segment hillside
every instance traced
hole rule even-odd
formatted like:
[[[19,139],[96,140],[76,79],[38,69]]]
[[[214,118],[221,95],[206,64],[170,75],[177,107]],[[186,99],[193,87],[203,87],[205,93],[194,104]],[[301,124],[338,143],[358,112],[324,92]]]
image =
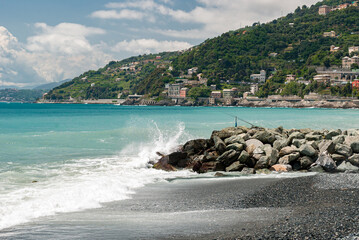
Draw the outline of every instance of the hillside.
[[[45,98],[57,101],[62,101],[70,99],[78,99],[118,98],[120,92],[123,98],[130,94],[145,94],[150,97],[161,95],[166,83],[173,83],[177,77],[184,75],[190,80],[197,80],[196,74],[189,76],[185,74],[189,68],[198,67],[197,74],[202,73],[202,77],[208,79],[207,86],[215,84],[220,89],[231,87],[236,87],[244,92],[249,90],[247,83],[251,83],[250,75],[266,69],[268,79],[256,95],[261,96],[278,93],[279,88],[283,93],[302,95],[311,91],[323,91],[328,87],[314,82],[308,85],[296,83],[284,85],[287,74],[295,75],[297,79],[313,80],[318,66],[328,67],[341,65],[342,58],[348,55],[348,47],[359,44],[359,7],[351,6],[345,9],[333,11],[324,16],[318,14],[318,10],[321,5],[336,6],[343,3],[351,3],[351,1],[327,0],[316,4],[310,7],[305,6],[299,7],[293,13],[265,24],[256,22],[252,26],[225,33],[218,37],[207,40],[203,43],[187,51],[134,57],[117,62],[111,62],[103,68],[96,71],[90,71],[50,91]],[[338,86],[331,89],[332,93],[343,95],[351,94]],[[326,37],[322,34],[332,31],[336,32],[334,37]],[[332,45],[340,47],[334,52],[329,51]]]

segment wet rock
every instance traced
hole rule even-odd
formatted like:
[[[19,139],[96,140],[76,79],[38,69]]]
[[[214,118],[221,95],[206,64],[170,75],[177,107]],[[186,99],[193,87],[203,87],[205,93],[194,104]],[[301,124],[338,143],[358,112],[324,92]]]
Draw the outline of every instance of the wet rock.
[[[220,172],[216,172],[214,176],[215,177],[222,177],[226,175]]]
[[[244,167],[241,172],[241,173],[246,174],[255,174],[256,172],[254,168],[252,168]]]
[[[343,155],[347,157],[351,156],[352,152],[352,150],[349,146],[342,144],[337,144],[335,147],[335,152],[339,154]]]
[[[303,154],[301,155],[312,157],[316,155],[317,153],[315,149],[310,145],[309,144],[306,144],[302,145],[299,149],[300,154]]]
[[[168,163],[174,166],[178,166],[182,168],[186,167],[187,163],[189,159],[187,159],[187,153],[185,152],[174,152],[168,155]]]
[[[320,153],[322,153],[326,151],[331,154],[333,154],[335,151],[335,145],[333,141],[322,141],[319,145],[319,149]]]
[[[154,164],[153,168],[160,170],[169,171],[177,171],[177,169],[175,167],[168,163],[169,157],[167,156],[165,156],[161,158],[158,162]]]
[[[226,149],[226,145],[225,144],[220,137],[216,136],[213,136],[212,139],[213,139],[214,145],[216,149],[220,154],[224,153]]]
[[[216,171],[224,171],[225,169],[224,165],[222,163],[215,161],[210,161],[212,162],[208,162],[202,163],[198,162],[194,165],[193,170],[194,171],[200,173],[204,173]]]
[[[298,159],[300,156],[299,152],[294,152],[296,153],[289,154],[282,157],[278,160],[279,165],[280,164],[284,164],[285,165],[290,163]]]
[[[271,174],[272,172],[272,171],[266,168],[262,169],[258,169],[256,170],[256,174]]]
[[[288,164],[277,164],[273,165],[270,169],[270,170],[278,172],[287,172],[292,171],[292,166]]]
[[[301,168],[302,169],[308,169],[313,163],[314,162],[313,159],[307,156],[304,156],[300,158],[299,161]]]
[[[217,152],[215,151],[210,151],[212,152],[206,151],[204,153],[204,159],[202,161],[206,162],[209,161],[215,161],[219,156]]]
[[[255,163],[251,160],[250,156],[246,151],[242,151],[239,157],[238,156],[238,161],[242,164],[244,164],[248,166],[253,166]]]
[[[314,163],[309,169],[310,172],[313,172],[324,173],[325,171],[322,166],[318,165],[317,165]]]
[[[243,150],[244,149],[244,145],[239,143],[234,143],[227,145],[226,150],[226,151],[230,150],[234,150],[239,152]]]
[[[298,152],[298,149],[296,147],[292,146],[289,146],[282,148],[279,153],[280,158],[281,157],[295,152]]]
[[[183,147],[183,152],[185,152],[189,155],[192,155],[200,153],[206,149],[207,149],[207,140],[205,139],[197,139],[195,140],[191,140],[186,143]]]
[[[348,158],[348,161],[352,164],[356,166],[359,166],[359,154],[353,154],[352,156]]]
[[[231,150],[224,152],[222,155],[217,158],[217,161],[222,163],[226,166],[228,166],[238,159],[240,153],[234,150]]]
[[[254,168],[257,169],[261,169],[270,167],[269,166],[269,157],[265,156],[262,156],[257,162]]]
[[[359,167],[352,165],[350,162],[344,161],[338,166],[337,170],[343,172],[347,171],[351,171],[358,172],[359,171]]]
[[[240,171],[247,165],[242,164],[238,161],[234,162],[230,165],[230,166],[225,169],[227,173],[228,172],[236,171]]]
[[[320,154],[318,158],[314,164],[317,165],[321,166],[324,170],[328,172],[332,172],[336,171],[337,166],[333,159],[332,159],[328,153],[329,152],[324,152]]]

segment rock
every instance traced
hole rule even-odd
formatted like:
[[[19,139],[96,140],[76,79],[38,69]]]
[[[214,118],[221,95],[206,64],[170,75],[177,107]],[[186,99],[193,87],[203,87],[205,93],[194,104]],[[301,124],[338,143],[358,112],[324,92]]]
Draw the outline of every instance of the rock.
[[[226,151],[230,150],[234,150],[239,152],[243,150],[244,149],[244,145],[239,143],[233,143],[231,144],[226,147]]]
[[[270,146],[265,146],[264,150],[266,155],[269,159],[268,165],[271,166],[272,166],[277,163],[279,156],[279,155],[278,151]]]
[[[256,170],[256,174],[271,174],[272,172],[272,171],[266,168],[262,169],[258,169]]]
[[[246,149],[247,153],[251,154],[249,155],[253,154],[254,150],[259,147],[262,147],[264,144],[260,141],[256,139],[250,139],[246,141],[246,147],[247,145]]]
[[[280,157],[290,154],[294,152],[298,152],[298,149],[296,147],[292,146],[288,146],[283,148],[282,148],[279,153],[279,155]]]
[[[332,159],[328,153],[329,152],[324,152],[320,154],[318,158],[314,164],[319,165],[326,171],[328,172],[332,172],[336,171],[337,166],[333,159]]]
[[[359,171],[359,167],[353,165],[349,162],[344,161],[338,166],[337,170],[343,172],[347,171],[351,171],[358,172]]]
[[[200,153],[206,149],[208,148],[207,140],[203,139],[197,139],[195,140],[191,140],[186,143],[185,144],[183,147],[183,152],[185,152],[189,155],[194,155]]]
[[[314,149],[319,150],[319,147],[316,141],[308,141],[307,144],[310,144]]]
[[[308,169],[313,163],[313,162],[312,158],[311,158],[307,156],[304,156],[300,158],[299,161],[301,169]]]
[[[306,140],[304,139],[293,139],[292,144],[298,148],[300,148],[300,146],[306,143]]]
[[[216,136],[213,136],[212,139],[213,139],[214,145],[216,149],[220,154],[224,153],[226,149],[226,145],[225,144],[220,137]]]
[[[335,145],[333,141],[323,141],[319,144],[318,148],[319,146],[319,152],[322,153],[326,151],[331,154],[333,154],[335,151]]]
[[[314,163],[309,169],[310,172],[313,172],[324,173],[325,171],[322,166],[318,165],[317,165]]]
[[[353,154],[352,156],[348,158],[348,161],[352,164],[356,166],[359,166],[359,154]]]
[[[168,163],[174,166],[178,166],[182,168],[186,167],[188,165],[186,164],[189,159],[187,159],[187,153],[185,152],[174,152],[168,155]]]
[[[332,130],[328,132],[325,136],[325,139],[330,139],[330,140],[334,137],[339,135],[343,132],[339,129],[337,130]]]
[[[301,155],[312,157],[316,155],[317,153],[315,149],[310,145],[309,144],[306,144],[302,145],[299,149],[300,154],[303,154]]]
[[[273,147],[279,151],[281,149],[287,146],[288,146],[288,140],[286,139],[280,139],[276,140],[273,144]]]
[[[339,144],[337,143],[343,144],[345,140],[345,136],[343,135],[338,135],[340,136],[336,136],[332,138],[334,144]]]
[[[296,153],[289,154],[282,157],[278,160],[278,163],[281,164],[288,164],[294,161],[300,157],[300,156],[299,152],[294,152]]]
[[[276,132],[282,134],[283,132],[283,126],[280,126],[275,129],[273,130]]]
[[[305,138],[307,141],[317,141],[322,139],[322,136],[320,135],[315,135],[312,133],[310,133],[306,135]]]
[[[253,167],[255,163],[250,157],[250,156],[246,151],[242,151],[239,157],[238,156],[238,161],[242,164],[244,164],[250,167]]]
[[[246,174],[255,174],[255,169],[253,168],[244,167],[241,172],[241,173]]]
[[[224,152],[222,155],[217,158],[217,161],[222,163],[225,165],[223,166],[228,166],[232,164],[233,162],[237,160],[240,154],[240,153],[234,150],[231,150]]]
[[[233,136],[232,136],[228,138],[225,139],[224,142],[226,145],[235,144],[233,143],[238,143],[244,145],[245,145],[245,140],[239,135],[235,135]]]
[[[203,162],[214,161],[219,157],[218,153],[215,151],[210,151],[212,152],[206,151],[204,153],[204,159],[202,160]]]
[[[254,168],[257,169],[261,169],[270,167],[269,166],[269,157],[265,156],[262,156],[257,162]]]
[[[288,164],[277,164],[273,165],[270,169],[270,170],[278,172],[287,172],[292,171],[292,166]]]
[[[305,137],[305,135],[303,133],[299,132],[294,132],[290,134],[288,138],[288,144],[292,144],[293,140],[296,139],[304,139]]]
[[[203,173],[215,171],[224,171],[225,169],[224,165],[223,164],[216,161],[210,161],[212,162],[207,162],[203,163],[197,162],[193,167],[193,171],[200,173]]]
[[[245,166],[246,165],[242,164],[238,161],[234,162],[230,165],[230,166],[225,169],[227,171],[225,172],[237,171],[241,171]]]
[[[177,171],[177,169],[175,167],[168,163],[169,157],[167,156],[165,156],[161,158],[158,162],[154,164],[153,168],[160,170],[169,171]]]
[[[272,144],[276,139],[275,135],[266,130],[264,130],[256,132],[253,136],[253,138],[257,139],[263,143],[267,143]]]
[[[344,156],[339,154],[332,154],[331,156],[334,161],[337,162],[341,162],[347,159],[348,158]]]
[[[301,170],[301,165],[299,161],[295,161],[290,164],[292,167],[293,171],[297,171]]]
[[[356,142],[352,142],[350,145],[351,148],[354,153],[359,153],[359,141],[354,141]]]
[[[352,150],[349,146],[342,144],[337,144],[335,147],[335,152],[339,154],[343,155],[347,157],[351,156],[352,152]]]
[[[215,177],[221,177],[226,176],[222,173],[218,172],[216,172],[214,176]]]

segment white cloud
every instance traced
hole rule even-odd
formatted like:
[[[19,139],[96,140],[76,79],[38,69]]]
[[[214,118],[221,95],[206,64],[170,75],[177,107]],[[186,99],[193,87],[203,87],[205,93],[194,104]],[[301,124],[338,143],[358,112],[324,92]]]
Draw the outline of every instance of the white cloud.
[[[114,49],[114,50],[119,52],[123,51],[130,52],[138,54],[147,53],[145,54],[152,53],[168,51],[174,51],[186,49],[187,49],[193,46],[187,42],[175,41],[160,41],[153,39],[139,39],[135,40],[118,42]]]
[[[130,10],[129,9],[125,9],[120,11],[112,10],[102,10],[96,11],[91,14],[91,16],[95,18],[108,19],[124,19],[139,20],[143,19],[145,15],[142,12]]]

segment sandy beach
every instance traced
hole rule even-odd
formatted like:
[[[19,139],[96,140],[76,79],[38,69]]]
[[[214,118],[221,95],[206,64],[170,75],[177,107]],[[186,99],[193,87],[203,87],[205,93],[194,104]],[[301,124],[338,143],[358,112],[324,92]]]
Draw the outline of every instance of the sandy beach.
[[[153,184],[140,189],[134,194],[132,199],[106,204],[103,208],[95,209],[43,218],[30,224],[25,224],[0,232],[0,237],[6,239],[50,239],[54,237],[58,239],[342,239],[354,239],[359,230],[357,223],[359,219],[359,174],[319,174],[315,175],[295,178],[276,178],[263,176],[250,179],[242,178],[178,179],[170,182]],[[58,232],[66,233],[59,238]]]

